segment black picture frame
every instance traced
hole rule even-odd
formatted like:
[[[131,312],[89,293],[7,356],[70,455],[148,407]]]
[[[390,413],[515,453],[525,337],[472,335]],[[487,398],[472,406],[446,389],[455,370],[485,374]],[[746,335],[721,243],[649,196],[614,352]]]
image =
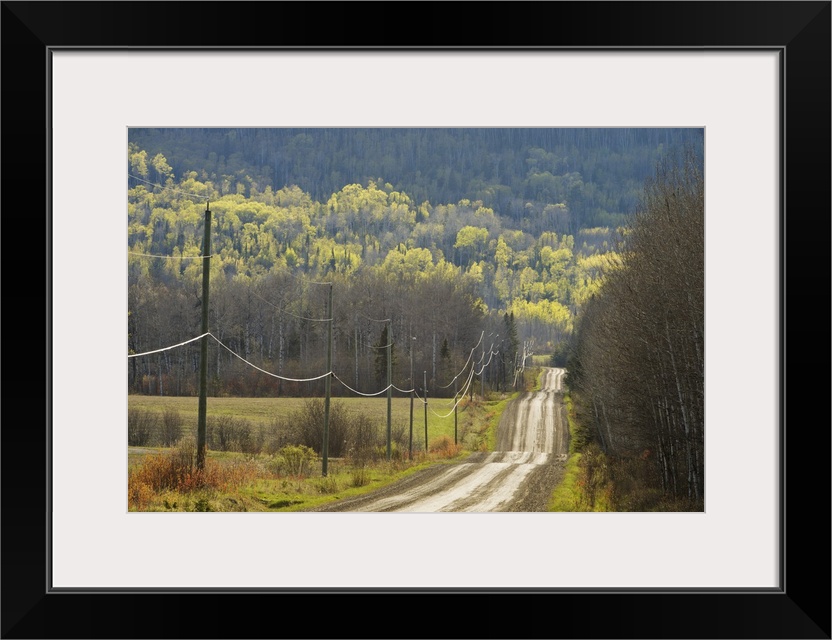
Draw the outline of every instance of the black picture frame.
[[[829,334],[830,146],[830,2],[554,2],[516,3],[72,2],[2,2],[2,83],[3,279],[4,323],[2,465],[1,628],[3,638],[469,637],[676,638],[830,638],[830,468],[829,395],[828,364],[817,340]],[[216,590],[176,593],[147,591],[54,593],[49,589],[48,560],[50,462],[47,447],[51,418],[51,357],[50,274],[52,245],[61,239],[51,237],[49,118],[50,51],[64,47],[93,49],[158,48],[402,48],[503,49],[554,48],[644,50],[687,48],[706,50],[767,49],[780,51],[782,92],[780,266],[781,460],[781,586],[774,590],[572,590],[317,590],[280,592]],[[801,309],[787,329],[786,296],[789,291]],[[792,357],[792,393],[787,404],[787,343]],[[32,355],[30,346],[42,343],[45,350]]]

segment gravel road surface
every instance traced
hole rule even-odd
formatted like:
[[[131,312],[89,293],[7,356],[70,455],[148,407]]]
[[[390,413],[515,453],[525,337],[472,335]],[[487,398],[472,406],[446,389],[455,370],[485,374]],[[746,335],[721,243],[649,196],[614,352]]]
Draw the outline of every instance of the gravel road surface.
[[[526,512],[545,511],[551,491],[562,478],[568,450],[568,433],[562,400],[564,368],[546,368],[544,372],[540,391],[523,394],[509,404],[503,413],[497,432],[497,446],[495,452],[474,454],[463,462],[450,465],[440,465],[424,470],[390,486],[362,497],[340,501],[316,510],[321,511],[385,512]]]

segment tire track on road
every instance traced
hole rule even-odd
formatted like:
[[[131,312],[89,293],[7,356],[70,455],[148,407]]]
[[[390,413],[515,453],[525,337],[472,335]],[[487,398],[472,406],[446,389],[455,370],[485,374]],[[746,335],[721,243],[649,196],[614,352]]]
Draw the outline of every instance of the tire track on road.
[[[343,510],[367,512],[481,512],[516,511],[520,498],[527,499],[533,492],[526,484],[532,477],[551,478],[558,475],[542,471],[554,465],[563,466],[568,449],[568,435],[562,410],[563,368],[547,368],[542,375],[541,390],[522,395],[506,408],[498,425],[497,449],[477,462],[467,461],[437,471],[415,476],[370,496],[344,502],[325,510]]]

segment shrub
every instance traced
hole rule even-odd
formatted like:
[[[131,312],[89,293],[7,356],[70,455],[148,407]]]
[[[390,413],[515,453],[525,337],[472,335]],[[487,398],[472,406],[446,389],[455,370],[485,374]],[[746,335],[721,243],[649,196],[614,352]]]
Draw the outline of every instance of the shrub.
[[[335,478],[331,476],[315,479],[314,484],[318,492],[322,494],[327,494],[334,493],[340,490],[339,484]]]
[[[128,409],[128,446],[145,446],[149,444],[154,434],[158,431],[159,425],[159,415],[144,409]]]
[[[392,425],[391,430],[391,438],[394,445],[398,445],[403,450],[407,449],[409,434],[409,429],[406,423],[401,422]]]
[[[288,425],[281,417],[273,416],[268,426],[263,428],[263,441],[261,447],[261,451],[271,456],[276,455],[280,448],[289,444],[289,430]]]
[[[171,408],[166,408],[163,414],[161,422],[161,434],[160,441],[162,446],[169,447],[173,446],[182,436],[182,421],[178,410]]]
[[[322,450],[325,416],[324,400],[318,398],[307,400],[302,409],[293,413],[291,418],[292,430],[290,441],[313,449],[316,453],[321,454]],[[328,455],[334,457],[343,457],[348,450],[351,437],[350,431],[351,423],[350,416],[344,404],[337,401],[330,401],[329,424]]]
[[[442,435],[430,441],[429,446],[429,452],[437,455],[441,458],[452,458],[459,454],[461,447],[453,442],[452,438],[446,435]]]
[[[379,430],[376,425],[364,414],[352,417],[351,431],[350,436],[351,441],[347,456],[354,465],[362,467],[377,457],[376,449],[380,446],[380,435]]]
[[[206,428],[209,448],[216,451],[230,451],[254,454],[260,451],[257,437],[254,435],[252,423],[248,420],[229,416],[208,417]]]
[[[143,484],[157,492],[164,490],[178,490],[189,483],[189,478],[195,474],[196,444],[193,436],[183,439],[177,447],[169,454],[148,455],[135,469],[131,471],[129,484]]]
[[[613,485],[607,458],[596,444],[592,443],[585,448],[579,461],[577,485],[580,493],[582,506],[591,511],[606,511],[611,509],[613,490]]]
[[[370,474],[366,466],[362,465],[351,468],[351,486],[356,487],[366,486],[370,480]]]
[[[250,461],[236,461],[224,464],[207,458],[202,470],[196,468],[196,442],[192,435],[180,440],[171,452],[146,456],[142,462],[130,471],[128,479],[128,503],[131,508],[144,509],[156,493],[169,490],[183,492],[190,492],[203,489],[225,490],[254,480],[258,474],[258,466]]]
[[[312,463],[317,460],[317,455],[314,450],[309,447],[302,445],[289,445],[280,449],[270,465],[270,470],[277,475],[285,475],[297,477],[301,477],[306,476]]]
[[[143,510],[147,508],[155,494],[153,488],[144,482],[140,481],[132,481],[128,483],[128,506],[139,510]]]

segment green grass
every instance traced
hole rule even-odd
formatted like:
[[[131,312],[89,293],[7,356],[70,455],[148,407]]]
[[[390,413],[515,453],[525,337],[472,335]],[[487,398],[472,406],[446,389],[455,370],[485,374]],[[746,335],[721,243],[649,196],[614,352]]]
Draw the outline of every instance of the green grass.
[[[221,416],[226,415],[249,420],[256,424],[269,424],[275,417],[284,418],[303,408],[307,398],[284,397],[278,398],[256,398],[211,397],[207,399],[207,416]],[[186,423],[196,424],[198,413],[198,397],[193,397],[128,395],[128,408],[152,411],[162,413],[168,408],[177,410]],[[376,416],[381,420],[386,422],[387,397],[377,398],[333,397],[330,401],[342,403],[351,411],[362,412],[369,416]],[[393,421],[409,421],[410,398],[391,398],[391,416]],[[414,403],[414,423],[418,415],[417,410],[422,406],[418,399]],[[429,408],[434,403],[429,400]],[[429,411],[429,428],[431,423]]]
[[[585,511],[581,506],[581,492],[578,482],[580,475],[580,468],[579,464],[581,456],[579,450],[580,436],[583,432],[574,421],[572,399],[568,393],[563,396],[564,405],[566,410],[568,431],[570,436],[569,453],[563,479],[554,490],[550,499],[548,510],[554,512],[562,512]]]
[[[208,451],[208,459],[225,464],[254,464],[261,470],[256,478],[242,485],[226,490],[205,489],[189,492],[166,490],[155,493],[143,508],[130,510],[155,511],[269,511],[278,512],[306,510],[341,499],[358,496],[380,488],[429,466],[452,462],[461,458],[462,454],[453,459],[438,459],[421,456],[412,463],[405,460],[382,461],[364,467],[365,480],[357,485],[356,476],[362,472],[343,459],[330,459],[326,478],[321,475],[320,464],[304,477],[278,476],[268,471],[269,455],[248,456],[238,453]],[[145,456],[133,454],[130,467],[136,467]]]
[[[503,412],[510,401],[518,397],[519,392],[498,401],[489,401],[485,403],[487,412],[485,418],[485,426],[487,429],[487,439],[486,439],[488,451],[493,451],[496,447],[496,442],[497,428]]]
[[[368,465],[362,470],[345,459],[329,458],[327,477],[322,476],[320,462],[304,477],[280,477],[270,470],[271,457],[264,453],[253,455],[231,452],[208,451],[208,459],[223,464],[246,464],[256,466],[259,470],[254,480],[225,491],[202,489],[185,493],[167,490],[149,495],[141,511],[294,511],[310,509],[323,504],[373,491],[428,466],[458,461],[470,452],[487,447],[493,450],[496,440],[496,428],[503,410],[514,395],[469,405],[466,400],[458,408],[459,453],[453,459],[418,451],[414,462],[403,459],[383,460]],[[298,398],[208,398],[208,416],[227,415],[266,425],[276,417],[285,417],[302,408],[305,400]],[[177,410],[186,422],[196,426],[197,398],[129,396],[129,408],[163,413],[168,408]],[[428,400],[428,437],[431,442],[445,435],[453,441],[454,431],[453,405],[446,399]],[[386,423],[386,398],[339,399],[351,410],[375,414],[381,423]],[[134,470],[148,454],[171,452],[160,447],[130,448],[128,452],[129,467]],[[392,404],[392,420],[406,423],[409,419],[410,398],[395,398]],[[424,439],[424,405],[417,399],[414,405],[414,444]]]
[[[244,496],[250,491],[253,498],[267,506],[269,511],[290,512],[303,511],[325,505],[338,500],[357,497],[382,488],[434,464],[448,463],[454,460],[438,462],[433,459],[407,466],[400,462],[384,462],[367,469],[367,483],[362,486],[354,486],[354,472],[344,463],[335,464],[326,478],[318,477],[303,480],[303,489],[295,492],[291,498],[285,494],[282,481],[262,481],[242,492]]]
[[[543,371],[542,369],[532,369],[535,375],[534,379],[534,383],[531,390],[537,392],[535,391],[540,391],[542,387]]]
[[[302,410],[307,398],[284,397],[280,398],[250,398],[208,397],[207,402],[207,417],[230,416],[250,421],[254,426],[268,426],[274,419],[285,419]],[[154,412],[162,415],[167,408],[178,411],[186,431],[194,435],[198,417],[198,398],[193,397],[128,395],[128,408]],[[427,422],[429,439],[443,435],[454,437],[454,426],[453,403],[450,398],[428,398]],[[386,426],[387,416],[387,397],[371,398],[331,398],[332,403],[342,403],[348,411],[364,414],[381,426]],[[409,430],[410,416],[410,398],[393,397],[391,401],[391,421],[393,425],[406,425]],[[425,411],[423,402],[416,397],[413,404],[413,420],[414,442],[422,442],[424,438]],[[460,426],[468,403],[462,401],[457,410]]]
[[[577,484],[580,472],[579,467],[580,454],[574,453],[569,456],[566,464],[566,468],[563,480],[558,485],[553,492],[548,505],[548,511],[553,512],[565,512],[584,511],[580,506],[580,493]]]
[[[285,420],[303,409],[307,398],[230,398],[223,397],[207,399],[207,417],[229,416],[247,420],[255,427],[268,426],[275,420]],[[195,435],[198,416],[198,399],[193,397],[153,396],[129,395],[127,408],[153,412],[162,415],[168,408],[179,412],[185,434]],[[453,402],[451,398],[428,398],[427,422],[429,443],[443,435],[453,439],[455,434]],[[333,398],[332,403],[342,403],[349,412],[367,415],[382,431],[387,427],[387,397],[376,398]],[[404,427],[409,436],[410,420],[410,398],[391,398],[391,421],[394,429]],[[417,397],[413,404],[413,442],[416,447],[424,446],[425,405]],[[471,423],[468,400],[464,399],[457,407],[457,440],[462,445],[467,423]]]

